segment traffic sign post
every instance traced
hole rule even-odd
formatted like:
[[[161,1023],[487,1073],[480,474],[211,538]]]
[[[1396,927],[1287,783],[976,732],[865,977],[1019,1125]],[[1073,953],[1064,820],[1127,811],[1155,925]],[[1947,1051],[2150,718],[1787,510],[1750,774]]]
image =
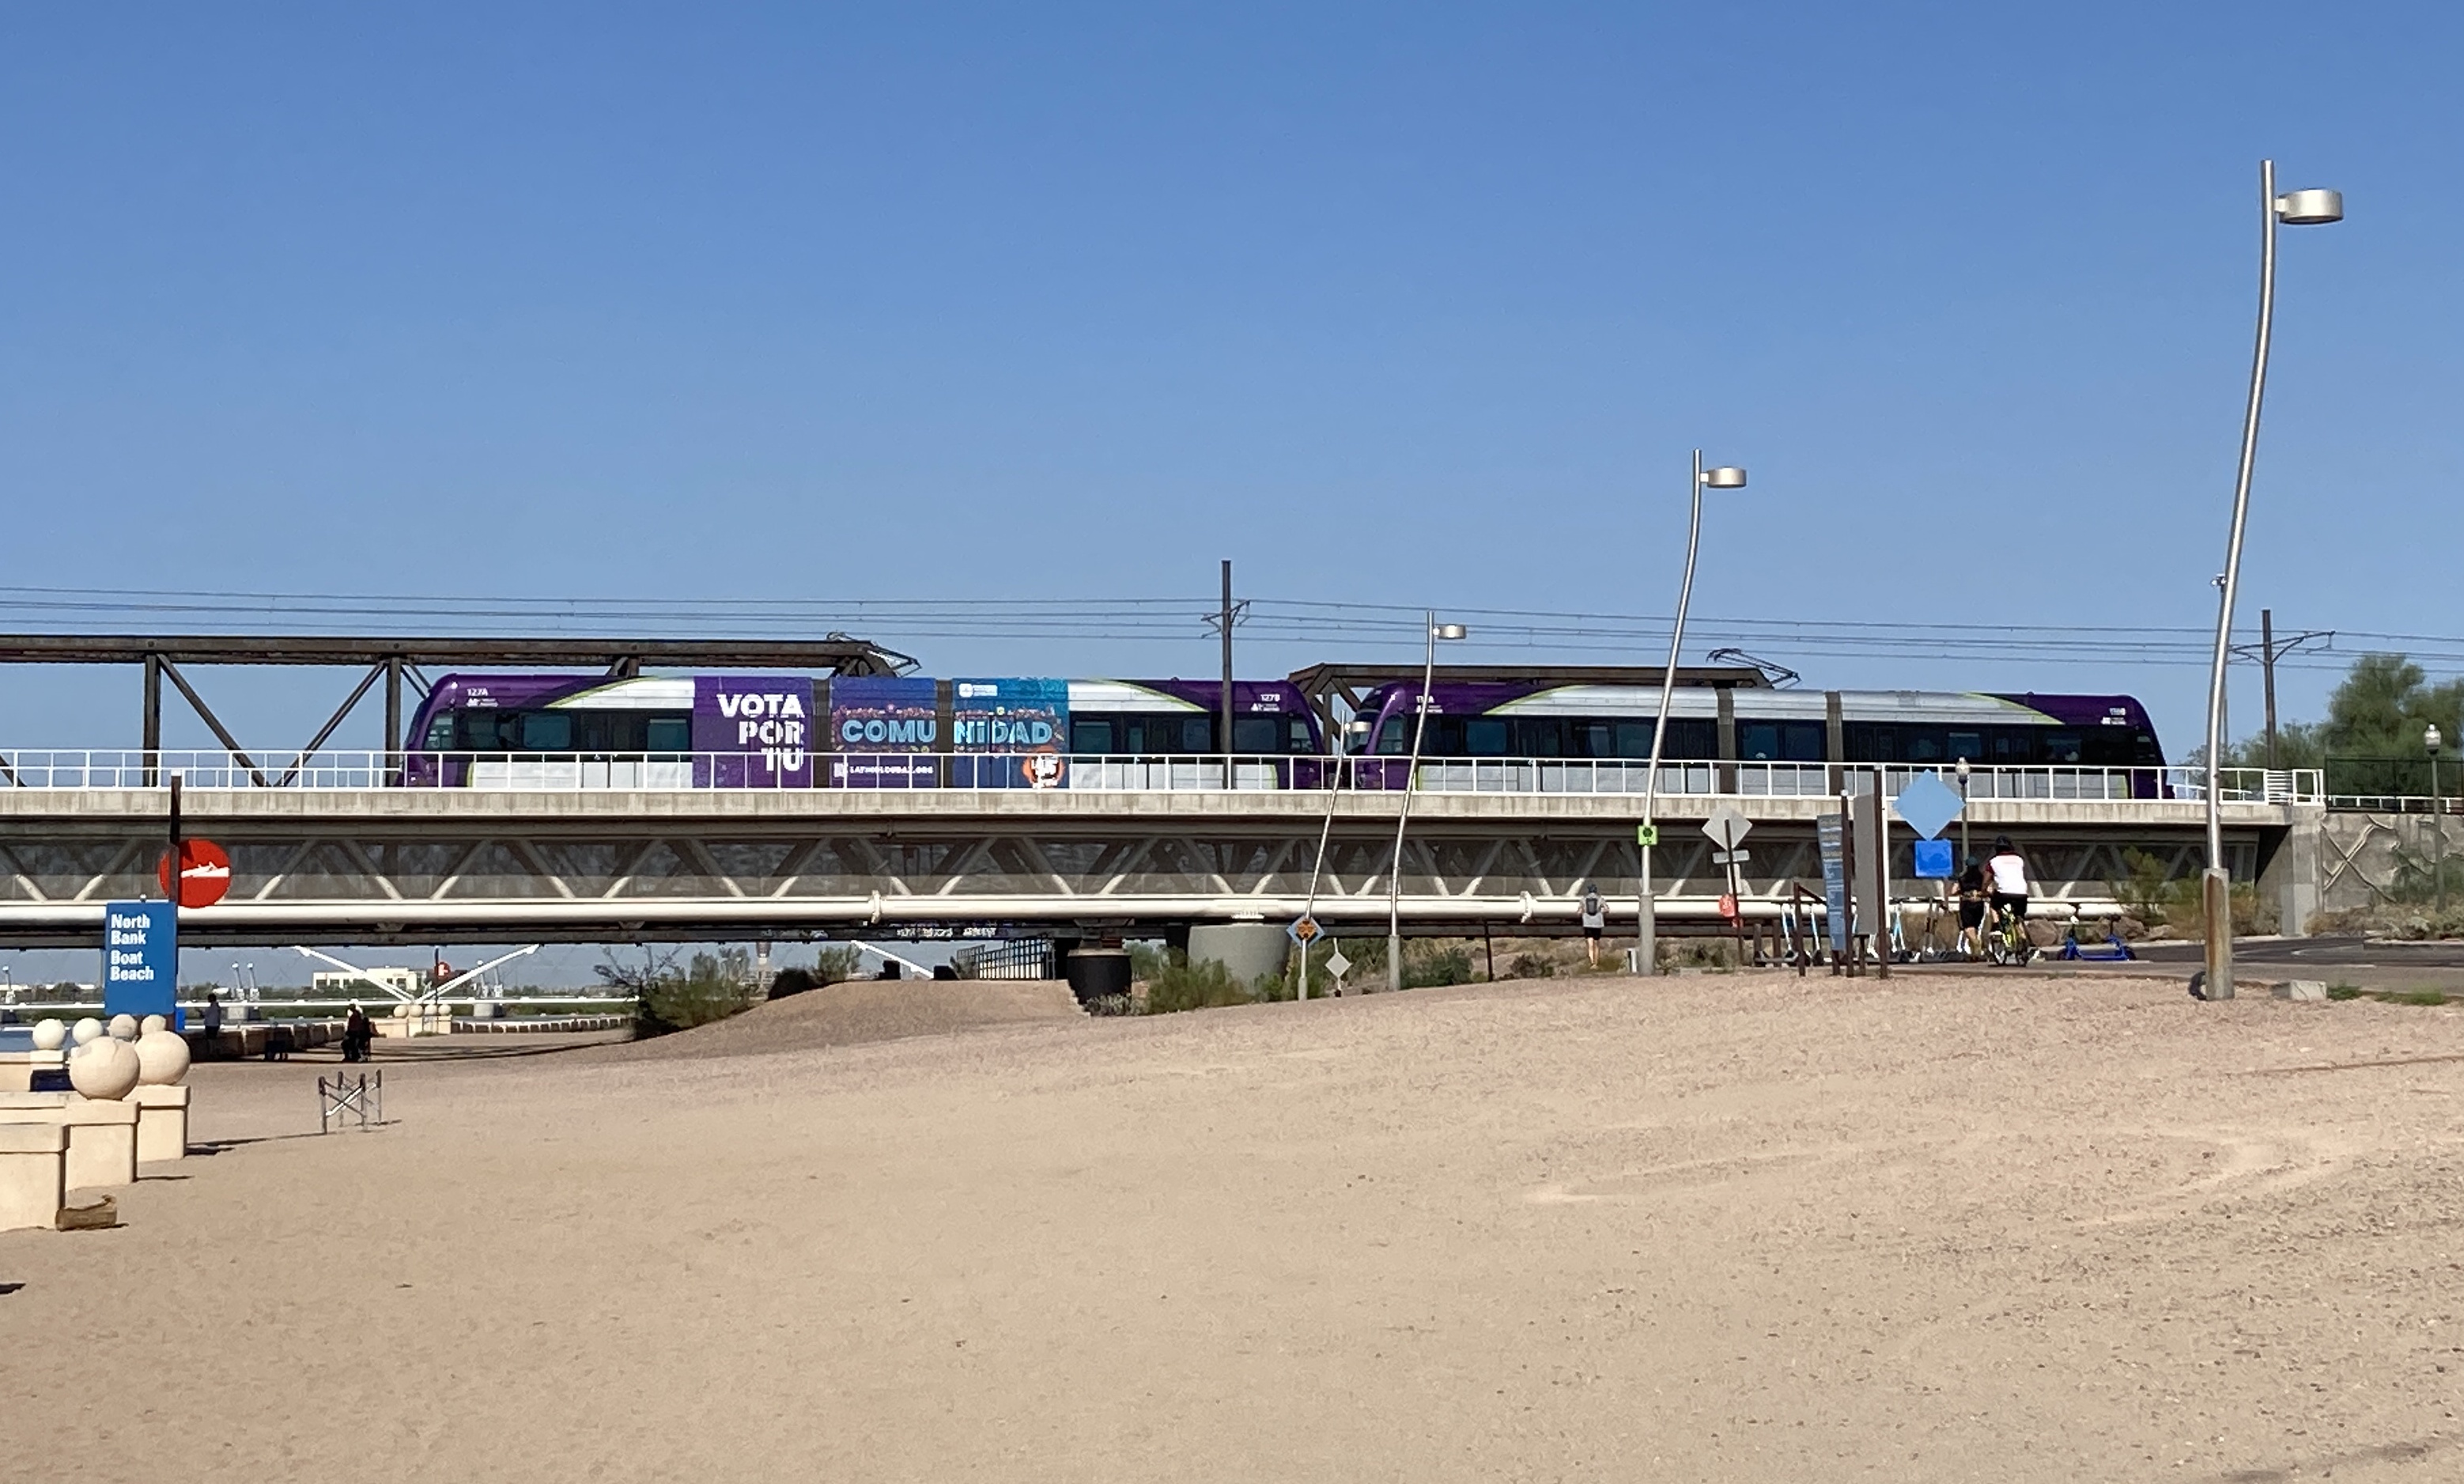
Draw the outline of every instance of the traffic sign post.
[[[157,877],[166,900],[182,907],[200,908],[217,905],[229,891],[231,870],[228,853],[213,841],[198,839],[184,839],[158,862]]]
[[[1701,828],[1718,848],[1711,859],[1726,869],[1727,889],[1719,902],[1721,913],[1731,925],[1736,956],[1736,967],[1741,970],[1747,966],[1742,911],[1739,905],[1742,884],[1738,866],[1749,858],[1749,853],[1738,846],[1752,827],[1751,821],[1732,803],[1724,801]]]
[[[1309,950],[1321,933],[1320,926],[1311,914],[1306,911],[1287,927],[1287,935],[1299,950],[1300,958],[1297,972],[1297,999],[1304,1001],[1309,999]]]

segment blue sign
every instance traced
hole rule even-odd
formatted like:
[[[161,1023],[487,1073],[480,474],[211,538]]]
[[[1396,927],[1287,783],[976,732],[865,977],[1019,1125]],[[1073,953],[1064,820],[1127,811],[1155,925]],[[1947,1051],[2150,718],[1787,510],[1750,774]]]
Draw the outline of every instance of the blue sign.
[[[1934,880],[1947,880],[1955,875],[1953,843],[1945,840],[1923,840],[1915,842],[1913,848],[1915,876],[1920,879]]]
[[[105,1015],[175,1015],[178,962],[175,906],[168,902],[116,902],[106,904],[102,985]]]
[[[1842,815],[1835,813],[1816,817],[1817,841],[1825,889],[1827,928],[1836,953],[1845,953],[1849,947],[1851,917],[1845,858],[1845,820]]]
[[[1965,800],[1936,771],[1919,775],[1894,800],[1895,812],[1926,840],[1937,837],[1965,811]]]

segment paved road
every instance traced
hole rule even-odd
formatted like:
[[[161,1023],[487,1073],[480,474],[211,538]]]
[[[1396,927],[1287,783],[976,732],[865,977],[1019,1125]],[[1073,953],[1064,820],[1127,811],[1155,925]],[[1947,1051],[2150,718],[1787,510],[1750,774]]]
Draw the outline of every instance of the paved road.
[[[2396,969],[2464,969],[2464,942],[2392,942],[2351,935],[2244,940],[2235,942],[2235,957],[2238,964]],[[2196,964],[2202,960],[2202,947],[2195,943],[2134,944],[2134,951],[2149,963]]]

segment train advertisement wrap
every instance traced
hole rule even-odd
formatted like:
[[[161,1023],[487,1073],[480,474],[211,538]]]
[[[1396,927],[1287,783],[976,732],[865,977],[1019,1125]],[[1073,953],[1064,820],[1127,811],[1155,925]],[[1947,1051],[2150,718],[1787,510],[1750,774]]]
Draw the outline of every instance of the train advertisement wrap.
[[[814,687],[809,677],[694,676],[692,728],[695,787],[737,788],[812,788]]]
[[[1069,686],[1067,680],[1045,678],[960,679],[953,683],[953,769],[955,786],[1055,788],[1067,786],[1067,750],[1069,733]]]
[[[829,738],[833,755],[829,759],[829,784],[838,788],[931,788],[938,785],[938,769],[935,753],[938,740],[935,681],[918,677],[841,678],[830,685]]]

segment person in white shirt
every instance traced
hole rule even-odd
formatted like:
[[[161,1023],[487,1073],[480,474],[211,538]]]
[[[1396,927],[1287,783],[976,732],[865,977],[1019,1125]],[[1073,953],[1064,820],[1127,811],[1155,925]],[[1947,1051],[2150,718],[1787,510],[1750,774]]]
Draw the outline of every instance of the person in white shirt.
[[[1992,908],[1997,917],[2006,908],[2016,920],[2024,924],[2030,893],[2027,864],[2007,835],[1996,838],[1993,854],[1986,863]]]

